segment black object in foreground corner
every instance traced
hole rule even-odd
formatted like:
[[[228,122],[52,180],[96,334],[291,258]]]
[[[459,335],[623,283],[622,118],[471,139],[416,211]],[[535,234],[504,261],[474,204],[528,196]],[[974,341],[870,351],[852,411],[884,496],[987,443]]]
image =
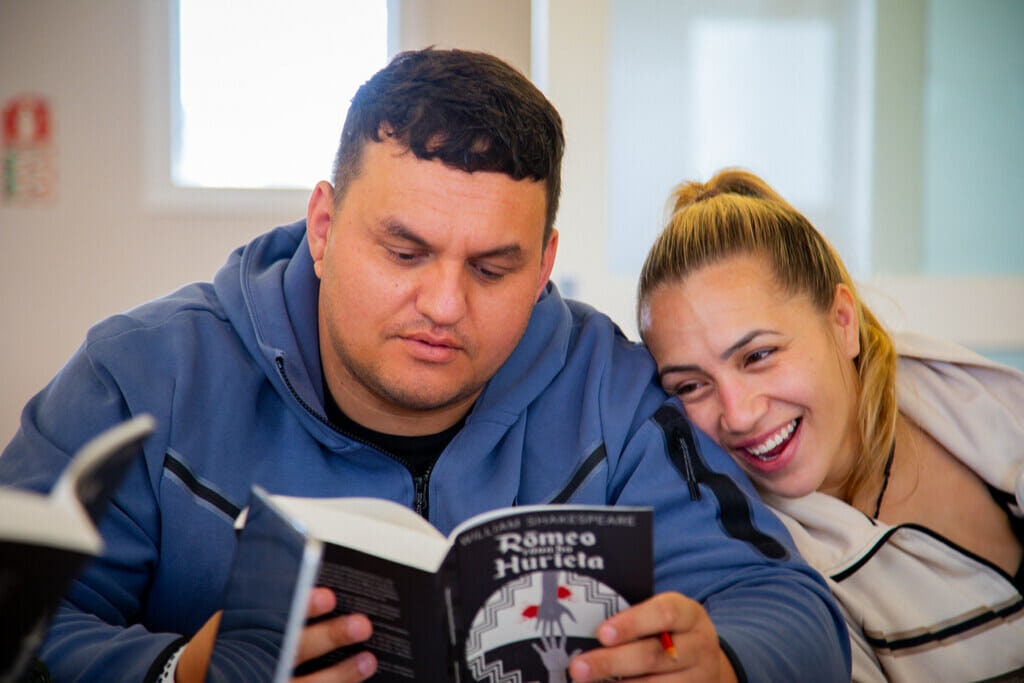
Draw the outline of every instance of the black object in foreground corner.
[[[19,681],[25,676],[41,642],[52,615],[74,577],[88,559],[102,552],[103,545],[96,526],[131,463],[141,452],[141,444],[154,429],[154,419],[148,415],[140,415],[105,431],[84,445],[73,457],[48,495],[7,487],[0,487],[0,683]]]
[[[514,680],[531,681],[565,681],[567,662],[573,654],[596,646],[595,628],[611,615],[650,596],[653,589],[652,513],[650,508],[558,505],[513,507],[481,514],[460,525],[447,538],[410,509],[389,501],[365,498],[316,499],[273,496],[255,487],[225,597],[225,608],[207,680],[288,681],[293,674],[309,673],[365,649],[374,652],[380,665],[374,680],[389,682]],[[373,621],[374,634],[369,642],[335,652],[293,670],[296,647],[305,622],[309,593],[316,584],[331,587],[338,597],[338,613],[364,613]]]

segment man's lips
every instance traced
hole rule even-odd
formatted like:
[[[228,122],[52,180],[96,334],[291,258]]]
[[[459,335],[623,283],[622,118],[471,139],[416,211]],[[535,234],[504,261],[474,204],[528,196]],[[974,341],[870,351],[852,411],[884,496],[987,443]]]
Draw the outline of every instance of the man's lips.
[[[405,344],[412,358],[418,361],[439,364],[445,364],[452,361],[461,353],[465,351],[465,344],[456,336],[449,334],[437,334],[426,332],[399,335],[399,337]]]
[[[447,336],[441,336],[425,334],[405,335],[404,337],[406,340],[416,342],[430,346],[436,347],[449,348],[456,350],[461,349],[461,343],[453,337]]]

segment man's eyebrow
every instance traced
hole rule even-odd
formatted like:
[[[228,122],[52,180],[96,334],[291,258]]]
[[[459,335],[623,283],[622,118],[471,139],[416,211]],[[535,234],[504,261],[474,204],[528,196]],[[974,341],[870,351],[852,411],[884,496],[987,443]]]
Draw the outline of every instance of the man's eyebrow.
[[[494,248],[477,254],[475,258],[490,258],[505,259],[515,261],[521,260],[523,256],[523,251],[521,246],[517,244],[511,244]]]
[[[393,219],[389,219],[382,222],[384,232],[387,236],[410,242],[422,247],[426,248],[430,246],[427,241],[399,221]]]
[[[391,237],[409,242],[425,249],[431,249],[430,243],[422,237],[402,223],[396,220],[385,220],[383,224],[385,234]],[[523,247],[517,243],[502,245],[473,255],[474,258],[494,258],[518,261],[523,258]]]

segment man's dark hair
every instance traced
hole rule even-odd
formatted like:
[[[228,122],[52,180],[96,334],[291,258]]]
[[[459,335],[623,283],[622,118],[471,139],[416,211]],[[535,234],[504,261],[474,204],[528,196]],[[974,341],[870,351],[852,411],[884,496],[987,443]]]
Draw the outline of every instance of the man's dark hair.
[[[524,75],[498,58],[478,51],[426,49],[401,53],[356,91],[347,115],[334,164],[335,202],[341,202],[351,181],[359,175],[364,144],[387,137],[397,141],[422,160],[439,160],[451,167],[468,172],[483,171],[500,172],[516,180],[545,181],[547,192],[544,244],[550,236],[558,206],[561,184],[560,173],[564,144],[561,118],[551,103]]]

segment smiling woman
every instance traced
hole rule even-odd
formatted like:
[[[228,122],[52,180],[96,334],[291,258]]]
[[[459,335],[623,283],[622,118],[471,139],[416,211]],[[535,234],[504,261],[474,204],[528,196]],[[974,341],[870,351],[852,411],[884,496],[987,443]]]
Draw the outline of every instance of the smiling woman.
[[[854,651],[854,681],[976,680],[1024,669],[1024,518],[1021,514],[1024,483],[1024,374],[959,347],[917,335],[890,336],[861,300],[847,270],[830,244],[802,215],[755,175],[741,171],[722,171],[706,183],[689,182],[677,188],[672,216],[649,252],[640,277],[639,330],[656,361],[663,388],[680,399],[690,419],[722,445],[745,470],[789,528],[802,554],[828,578],[834,594],[846,608]]]
[[[680,397],[690,417],[731,452],[764,489],[789,497],[801,496],[820,489],[842,495],[851,482],[855,464],[866,465],[866,459],[856,457],[861,439],[857,438],[856,370],[852,360],[858,353],[856,314],[848,291],[823,315],[807,296],[793,296],[776,282],[764,257],[739,254],[702,267],[674,286],[658,287],[648,298],[645,340],[658,361],[661,380],[667,391]],[[864,486],[862,475],[856,486]]]

